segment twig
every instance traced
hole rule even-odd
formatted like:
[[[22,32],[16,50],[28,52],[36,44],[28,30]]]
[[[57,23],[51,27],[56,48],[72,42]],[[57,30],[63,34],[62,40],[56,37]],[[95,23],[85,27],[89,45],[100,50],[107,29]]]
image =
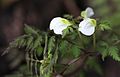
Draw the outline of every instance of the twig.
[[[71,65],[77,61],[80,57],[75,59],[74,59],[67,64],[66,65],[66,66],[60,74],[63,74],[69,67]]]
[[[88,52],[83,54],[78,58],[74,59],[68,63],[66,67],[64,69],[60,74],[64,76],[65,77],[69,77],[75,74],[76,74],[77,71],[81,69],[89,56],[94,56],[95,55],[96,57],[96,52]],[[77,63],[77,61],[79,65],[76,69],[69,73],[65,74],[65,72],[69,67],[70,66],[73,64]]]
[[[120,40],[118,40],[112,45],[116,45],[120,43]]]

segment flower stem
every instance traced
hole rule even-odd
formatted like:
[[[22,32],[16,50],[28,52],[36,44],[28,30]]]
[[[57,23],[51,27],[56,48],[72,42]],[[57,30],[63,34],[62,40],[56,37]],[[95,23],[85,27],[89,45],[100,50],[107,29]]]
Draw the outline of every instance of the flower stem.
[[[78,35],[80,40],[81,40],[81,44],[83,44],[83,42],[82,37],[79,31],[77,30]]]
[[[44,59],[48,56],[46,55],[47,47],[48,37],[46,33],[45,38],[45,45],[43,54],[44,58]]]
[[[96,47],[96,37],[94,32],[93,37],[93,46],[95,50]]]

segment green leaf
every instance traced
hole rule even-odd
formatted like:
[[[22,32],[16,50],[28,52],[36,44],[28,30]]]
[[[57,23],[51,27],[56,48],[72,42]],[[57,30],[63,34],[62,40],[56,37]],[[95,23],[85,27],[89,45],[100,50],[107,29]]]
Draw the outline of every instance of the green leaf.
[[[101,53],[103,61],[105,57],[108,56],[108,44],[106,42],[102,41],[101,40],[98,44],[97,49],[96,47],[97,51],[99,51]]]
[[[23,44],[22,42],[22,47],[25,47],[26,45],[27,44],[25,38]]]
[[[100,23],[99,26],[102,31],[107,30],[111,30],[112,29],[109,22],[105,21],[104,21]]]
[[[78,48],[78,46],[73,45],[70,51],[76,59],[80,54],[81,52],[80,48]]]
[[[103,52],[101,53],[102,55],[102,60],[104,60],[104,58],[108,56],[108,54],[107,49],[102,49],[104,50],[100,52]]]
[[[55,36],[51,36],[53,37],[50,37],[48,45],[48,53],[50,53],[55,46]]]
[[[57,43],[54,55],[53,54],[53,59],[51,60],[55,61],[53,63],[55,64],[53,64],[54,66],[57,62],[58,58],[58,43]]]
[[[67,47],[68,43],[67,41],[63,41],[60,43],[59,50],[61,54],[60,56],[64,57],[65,56],[66,58],[66,55],[69,55],[65,53],[69,52],[67,51],[68,49],[68,45]]]
[[[119,50],[117,47],[118,46],[109,46],[106,42],[102,41],[103,42],[100,42],[97,48],[97,50],[101,53],[103,61],[105,57],[110,56],[115,60],[118,61],[120,61]]]
[[[23,47],[26,45],[26,39],[24,39],[28,36],[26,35],[22,35],[24,36],[21,36],[16,39],[9,44],[11,47],[20,47],[18,48]]]
[[[112,46],[108,48],[108,52],[110,53],[108,53],[114,60],[119,61],[120,61],[119,50],[116,46]]]
[[[70,25],[68,28],[67,26],[67,28],[63,30],[63,33],[62,38],[63,38],[67,35],[75,31],[73,29]]]
[[[69,29],[67,28],[63,30],[63,33],[62,38],[64,38],[68,33],[69,35]]]
[[[23,47],[23,43],[26,41],[24,39],[20,39],[19,44],[19,48],[22,47]]]
[[[38,32],[26,24],[25,23],[25,27],[24,30],[26,34],[38,34]]]
[[[107,43],[104,41],[100,41],[100,46],[104,47],[108,47],[108,43]]]
[[[33,49],[34,43],[32,42],[29,47],[27,51],[35,51]]]
[[[65,14],[63,17],[67,19],[73,19],[73,16],[68,14]]]
[[[36,50],[37,57],[38,55],[40,57],[43,51],[43,48],[42,47],[37,47]]]
[[[19,47],[19,44],[20,38],[18,38],[13,41],[14,42],[9,43],[9,46],[14,47]]]
[[[72,32],[74,31],[72,27],[68,27],[69,31]]]
[[[42,41],[40,36],[39,35],[33,43],[34,43],[34,44],[31,50],[33,51],[33,50],[41,45],[41,41]]]
[[[33,41],[33,37],[29,37],[27,40],[27,43],[26,50],[29,50],[30,48],[30,46]]]
[[[103,75],[103,72],[101,66],[98,61],[98,59],[94,58],[89,58],[86,63],[87,68],[86,69],[94,70],[96,72],[100,75]]]

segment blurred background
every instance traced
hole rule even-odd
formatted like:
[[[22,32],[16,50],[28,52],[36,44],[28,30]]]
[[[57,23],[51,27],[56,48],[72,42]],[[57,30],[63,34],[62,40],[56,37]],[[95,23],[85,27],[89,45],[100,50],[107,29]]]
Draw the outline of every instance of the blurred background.
[[[120,33],[120,0],[0,0],[0,54],[2,54],[5,49],[8,45],[9,42],[13,40],[17,37],[23,34],[23,33],[24,24],[27,24],[41,29],[39,30],[47,30],[49,26],[49,23],[51,19],[57,16],[63,16],[63,14],[70,14],[76,17],[79,16],[81,11],[86,9],[87,7],[91,7],[94,9],[95,13],[95,18],[98,18],[104,20],[108,20],[113,27],[112,27],[119,35]],[[24,52],[14,49],[14,50],[3,56],[0,56],[0,77],[9,77],[11,76],[7,76],[14,73],[15,71],[23,69],[21,66],[24,66],[25,63]],[[110,58],[108,58],[104,61],[106,62],[101,63],[103,68],[104,74],[102,77],[120,77],[120,63],[114,61]],[[94,74],[94,72],[88,72],[88,76],[86,77],[99,77],[99,76]],[[14,76],[17,77],[22,77],[20,76]],[[11,77],[13,77],[12,75]]]

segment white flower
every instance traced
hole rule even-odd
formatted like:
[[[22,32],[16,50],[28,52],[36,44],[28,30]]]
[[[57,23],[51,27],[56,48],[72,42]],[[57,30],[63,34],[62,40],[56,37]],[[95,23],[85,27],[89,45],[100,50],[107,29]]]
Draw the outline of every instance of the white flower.
[[[94,19],[88,18],[94,15],[93,9],[89,7],[86,9],[86,10],[81,13],[81,14],[84,18],[84,20],[80,22],[78,30],[83,34],[87,36],[89,36],[93,34],[95,32],[96,20]]]
[[[62,36],[62,31],[67,28],[67,27],[71,25],[71,23],[66,19],[60,17],[56,17],[55,19],[54,17],[50,23],[50,30],[53,30],[55,34],[61,34]]]
[[[86,10],[81,12],[81,16],[85,18],[88,18],[94,15],[94,12],[92,8],[88,7]]]
[[[79,27],[78,31],[79,30],[82,34],[89,36],[93,34],[95,30],[96,22],[96,20],[88,18],[84,19],[84,20],[80,22]]]

